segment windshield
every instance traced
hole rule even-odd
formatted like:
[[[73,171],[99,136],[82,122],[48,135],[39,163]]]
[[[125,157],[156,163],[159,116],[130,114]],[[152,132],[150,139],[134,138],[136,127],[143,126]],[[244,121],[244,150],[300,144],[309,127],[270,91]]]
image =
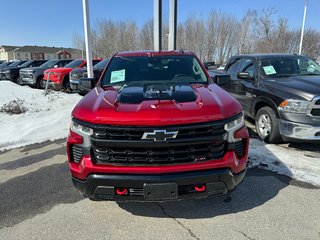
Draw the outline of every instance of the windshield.
[[[22,65],[25,61],[17,61],[15,62],[14,62],[8,66],[13,67],[14,67]]]
[[[116,57],[111,60],[105,73],[102,80],[102,86],[111,85],[120,85],[127,84],[131,82],[159,82],[166,81],[182,83],[207,83],[207,78],[198,61],[192,56],[183,56],[180,55],[176,56],[153,56],[149,57],[145,56]]]
[[[27,67],[34,62],[32,61],[34,60],[29,60],[31,61],[28,61],[22,64],[21,67]]]
[[[50,60],[45,63],[41,65],[40,66],[40,67],[45,68],[51,68],[59,62],[59,60]]]
[[[13,63],[8,62],[5,62],[1,64],[0,63],[0,67],[7,66]]]
[[[83,60],[77,59],[79,60],[74,60],[68,64],[64,66],[66,67],[64,68],[76,68],[80,66],[83,62]]]
[[[264,58],[259,60],[260,69],[263,75],[267,78],[277,78],[293,76],[312,75],[320,75],[320,67],[317,63],[310,59],[304,56],[281,56],[277,57]]]
[[[95,65],[94,64],[93,69],[104,69],[109,60],[109,58],[107,58],[101,61]]]

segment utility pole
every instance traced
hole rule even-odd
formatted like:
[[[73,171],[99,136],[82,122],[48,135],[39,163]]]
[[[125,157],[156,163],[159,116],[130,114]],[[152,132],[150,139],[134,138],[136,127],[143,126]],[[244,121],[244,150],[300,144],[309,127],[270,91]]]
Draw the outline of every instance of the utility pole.
[[[168,50],[176,50],[176,46],[177,26],[177,0],[170,0],[169,7],[169,33],[168,46]]]
[[[153,21],[154,25],[154,50],[157,51],[161,51],[162,49],[162,0],[154,0],[154,17]]]
[[[90,30],[90,24],[89,9],[88,0],[83,0],[83,9],[84,25],[85,43],[86,52],[87,68],[88,78],[93,78],[93,74],[92,57],[92,46]]]
[[[302,23],[301,36],[299,50],[299,56],[302,52],[303,38],[304,36],[305,22],[307,10],[308,2],[308,0],[306,0],[304,10],[303,21]]]

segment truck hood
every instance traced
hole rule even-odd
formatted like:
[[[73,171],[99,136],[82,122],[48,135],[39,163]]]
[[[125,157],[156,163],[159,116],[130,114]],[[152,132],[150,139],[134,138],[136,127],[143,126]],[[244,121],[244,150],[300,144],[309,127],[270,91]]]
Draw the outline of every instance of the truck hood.
[[[16,67],[11,67],[1,68],[0,72],[1,71],[12,70],[18,70],[23,69],[23,67],[15,66]]]
[[[0,68],[1,73],[2,72],[5,72],[6,70],[10,70],[14,68],[14,67],[9,68],[11,67],[2,67],[4,68]]]
[[[239,102],[221,88],[214,84],[204,85],[199,84],[187,85],[175,86],[174,92],[170,91],[159,93],[158,86],[152,87],[131,86],[127,88],[117,88],[109,87],[105,90],[97,86],[80,101],[72,112],[72,116],[77,119],[96,124],[124,125],[129,126],[160,126],[193,123],[225,119],[241,112],[242,108]]]
[[[266,87],[268,87],[270,91],[281,96],[285,99],[298,99],[311,101],[315,97],[320,95],[320,75],[315,76],[297,76],[285,78],[265,80]]]
[[[86,68],[77,68],[75,69],[74,69],[70,72],[71,74],[80,75],[82,76],[84,72],[85,73],[87,70]]]
[[[49,69],[48,69],[44,72],[46,73],[50,72],[61,73],[67,74],[71,72],[74,68],[51,68]]]
[[[48,68],[38,67],[30,67],[28,68],[24,68],[20,70],[25,71],[33,71],[31,70],[39,71],[43,71],[47,69]]]

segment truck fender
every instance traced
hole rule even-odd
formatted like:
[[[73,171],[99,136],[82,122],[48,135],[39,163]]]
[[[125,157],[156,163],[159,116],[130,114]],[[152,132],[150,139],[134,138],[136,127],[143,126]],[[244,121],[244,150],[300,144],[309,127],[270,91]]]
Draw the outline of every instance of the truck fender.
[[[254,100],[252,105],[251,114],[254,119],[258,110],[261,108],[265,106],[267,106],[271,107],[274,111],[277,117],[279,118],[279,113],[276,104],[271,100],[270,99],[263,96],[260,96],[255,99]]]

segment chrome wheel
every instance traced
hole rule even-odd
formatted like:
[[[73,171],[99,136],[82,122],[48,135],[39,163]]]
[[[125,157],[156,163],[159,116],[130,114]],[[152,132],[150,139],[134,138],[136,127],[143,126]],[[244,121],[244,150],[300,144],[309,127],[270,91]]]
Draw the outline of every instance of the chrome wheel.
[[[266,114],[262,114],[259,119],[258,122],[258,127],[261,134],[262,135],[265,137],[269,135],[271,132],[272,128],[271,121],[270,117]]]
[[[23,85],[22,79],[19,77],[17,78],[17,82],[19,85]]]
[[[43,89],[45,89],[46,85],[46,81],[42,80],[40,80],[40,87]]]

